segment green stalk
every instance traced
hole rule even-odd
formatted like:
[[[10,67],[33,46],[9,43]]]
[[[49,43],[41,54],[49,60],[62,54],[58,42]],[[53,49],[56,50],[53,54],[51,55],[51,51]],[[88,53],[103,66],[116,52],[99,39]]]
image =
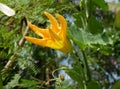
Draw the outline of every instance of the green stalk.
[[[1,71],[1,67],[0,69],[0,89],[3,89],[2,78]]]
[[[90,70],[88,64],[87,58],[84,51],[82,51],[84,59],[84,61],[86,69],[87,77],[87,81],[90,81],[91,79],[91,75]]]

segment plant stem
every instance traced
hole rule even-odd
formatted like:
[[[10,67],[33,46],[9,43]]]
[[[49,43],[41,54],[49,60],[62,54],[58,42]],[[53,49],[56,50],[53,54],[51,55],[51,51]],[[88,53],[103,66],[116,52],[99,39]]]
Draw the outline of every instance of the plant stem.
[[[86,67],[87,79],[88,77],[87,81],[90,81],[91,79],[91,75],[90,70],[88,64],[87,58],[84,51],[82,51],[84,59],[84,62]]]
[[[0,89],[3,89],[2,78],[1,71],[1,67],[0,69]]]

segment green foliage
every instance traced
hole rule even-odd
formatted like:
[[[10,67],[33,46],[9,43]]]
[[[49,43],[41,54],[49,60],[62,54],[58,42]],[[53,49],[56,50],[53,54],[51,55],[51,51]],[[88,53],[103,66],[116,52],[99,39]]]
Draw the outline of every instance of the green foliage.
[[[29,80],[23,79],[22,78],[21,83],[19,86],[22,88],[23,88],[36,89],[36,87],[38,84],[42,84],[40,82],[33,80]]]
[[[85,31],[84,29],[78,28],[77,28],[74,24],[70,26],[69,32],[70,36],[75,42],[77,44],[83,49],[85,49],[87,47],[92,47],[92,45],[96,44],[103,45],[112,44],[112,39],[110,39],[107,35],[103,34],[95,34],[95,35],[90,33],[90,32]]]
[[[93,80],[89,82],[87,86],[87,89],[101,89],[100,85],[95,81]]]
[[[108,10],[108,7],[106,2],[104,1],[106,0],[102,0],[96,1],[97,0],[93,0],[91,1],[95,4],[93,5],[96,5],[103,9],[104,10]]]
[[[18,86],[19,82],[19,81],[21,77],[19,74],[15,74],[13,77],[13,79],[9,82],[8,83],[5,87],[5,89],[12,89],[17,86]]]
[[[95,17],[91,16],[88,22],[88,27],[89,31],[93,34],[98,34],[103,32],[103,28],[101,23],[98,21],[97,21]]]
[[[81,87],[79,88],[84,89],[85,88],[84,84],[85,80],[84,82],[85,78],[84,80],[85,76],[85,75],[83,71],[81,70],[83,70],[81,66],[82,65],[76,65],[78,66],[74,66],[73,69],[70,69],[66,70],[67,74],[76,82],[77,82],[78,87]]]
[[[114,85],[112,88],[113,89],[119,89],[120,87],[120,80],[118,80]]]
[[[85,12],[83,10],[82,12],[74,13],[73,15],[75,19],[74,23],[78,26],[77,27],[83,28],[86,24],[86,19],[87,19],[85,15]]]

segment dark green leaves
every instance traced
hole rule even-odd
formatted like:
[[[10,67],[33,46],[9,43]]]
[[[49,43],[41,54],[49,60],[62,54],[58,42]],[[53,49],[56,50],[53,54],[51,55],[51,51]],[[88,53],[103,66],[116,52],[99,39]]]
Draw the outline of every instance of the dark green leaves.
[[[78,27],[83,28],[85,25],[86,15],[85,17],[85,12],[81,12],[73,14],[73,16],[75,19],[75,23],[77,26]]]
[[[100,85],[99,85],[97,81],[93,80],[92,80],[88,82],[85,81],[85,76],[86,76],[81,66],[82,65],[78,65],[76,66],[75,66],[71,69],[66,70],[67,74],[76,82],[77,82],[79,88],[81,89],[102,89]],[[85,88],[85,87],[86,87],[87,88]]]
[[[103,0],[92,0],[92,2],[104,10],[107,10],[108,8],[107,3]]]
[[[97,20],[96,19],[95,17],[91,16],[89,20],[88,21],[88,29],[91,33],[95,34],[102,33],[103,32],[103,28],[101,23]]]
[[[83,71],[82,72],[82,68],[81,65],[77,65],[79,66],[74,66],[73,69],[70,69],[66,70],[67,73],[73,80],[77,82],[78,86],[80,89],[84,89],[84,82],[82,81],[86,80],[84,78],[85,75]]]
[[[95,81],[94,80],[90,81],[87,85],[87,89],[102,89],[98,83]]]
[[[30,80],[22,79],[22,81],[20,85],[19,86],[23,88],[34,89],[36,89],[36,85],[41,84],[40,82],[34,80]]]

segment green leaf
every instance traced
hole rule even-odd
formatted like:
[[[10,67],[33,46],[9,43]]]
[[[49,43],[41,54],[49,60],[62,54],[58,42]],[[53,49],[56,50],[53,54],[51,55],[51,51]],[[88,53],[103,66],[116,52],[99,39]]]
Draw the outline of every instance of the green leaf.
[[[112,89],[120,89],[120,80],[119,80],[113,85]]]
[[[95,81],[94,80],[90,81],[87,85],[87,89],[102,89],[98,83]]]
[[[101,23],[99,21],[95,20],[97,19],[93,16],[92,15],[88,21],[88,29],[92,34],[96,34],[101,33],[103,32],[103,28]]]
[[[81,32],[78,32],[80,31],[76,28],[78,27],[76,26],[73,24],[72,24],[69,29],[69,35],[73,41],[83,49],[87,47],[87,46],[84,42],[84,40]]]
[[[112,44],[113,42],[107,35],[101,34],[91,34],[91,33],[79,28],[76,28],[78,27],[74,25],[76,24],[72,24],[69,29],[69,36],[75,43],[81,47],[82,50],[83,48],[83,50],[88,47],[94,47],[92,46],[96,44],[103,45]]]
[[[40,82],[34,80],[30,80],[22,79],[22,82],[18,85],[23,88],[36,89],[36,85],[41,84]]]
[[[19,79],[22,77],[18,74],[15,74],[12,80],[9,82],[8,83],[5,87],[5,89],[13,89],[16,85],[17,87],[19,83]]]
[[[84,20],[86,19],[85,12],[79,12],[74,14],[73,15],[74,19],[75,17],[75,23],[78,27],[83,28],[85,24],[84,25],[85,21]]]
[[[81,68],[82,68],[81,65],[76,65],[78,66],[74,66],[73,69],[70,69],[66,70],[66,73],[76,82],[77,82],[80,89],[84,89],[84,83],[82,82],[86,79],[84,79],[84,75],[85,75]]]
[[[112,48],[108,46],[102,46],[100,50],[101,53],[105,55],[110,55],[112,52]]]
[[[108,10],[108,6],[106,2],[103,0],[92,0],[94,3],[95,4],[104,10]]]

